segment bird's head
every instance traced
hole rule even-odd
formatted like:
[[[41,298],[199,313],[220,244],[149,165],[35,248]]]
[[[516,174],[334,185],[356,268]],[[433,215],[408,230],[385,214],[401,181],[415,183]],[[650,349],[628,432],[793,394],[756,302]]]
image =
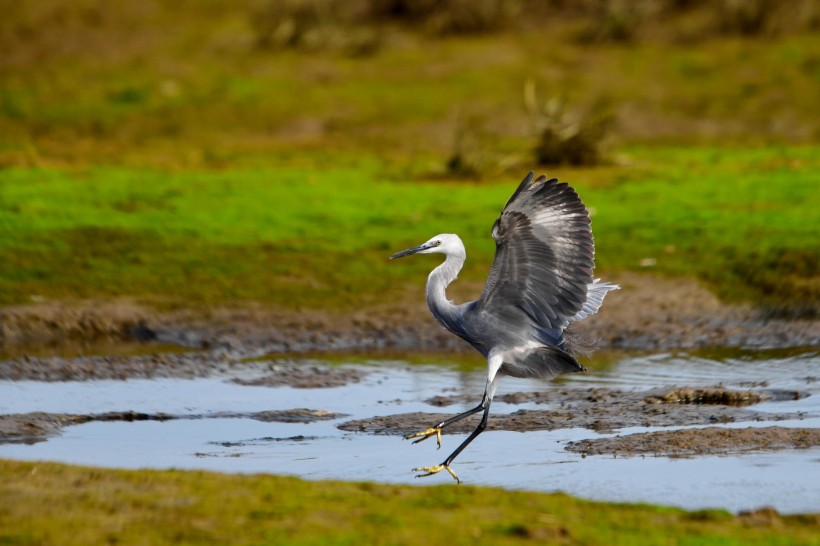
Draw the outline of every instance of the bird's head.
[[[420,245],[399,252],[391,256],[390,259],[394,259],[416,254],[442,253],[446,255],[464,254],[464,246],[460,238],[454,234],[439,234]]]

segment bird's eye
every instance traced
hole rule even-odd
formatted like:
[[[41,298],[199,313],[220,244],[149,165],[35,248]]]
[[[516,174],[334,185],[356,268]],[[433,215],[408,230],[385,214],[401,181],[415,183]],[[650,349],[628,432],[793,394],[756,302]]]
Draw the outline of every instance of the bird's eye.
[[[434,246],[439,246],[441,245],[441,241],[439,240],[438,240],[434,242]]]

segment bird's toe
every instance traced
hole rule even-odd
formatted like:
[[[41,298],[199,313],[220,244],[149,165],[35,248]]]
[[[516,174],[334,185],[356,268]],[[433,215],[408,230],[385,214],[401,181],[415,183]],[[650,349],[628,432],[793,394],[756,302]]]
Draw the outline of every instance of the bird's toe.
[[[460,483],[460,480],[456,474],[449,465],[441,464],[433,466],[413,468],[413,472],[422,472],[422,474],[416,475],[416,478],[427,477],[438,473],[443,470],[445,470],[455,479],[457,483]]]
[[[405,436],[404,439],[416,439],[411,443],[415,444],[425,440],[430,437],[435,435],[437,440],[437,445],[439,449],[441,446],[441,427],[432,427],[423,431],[411,434]]]

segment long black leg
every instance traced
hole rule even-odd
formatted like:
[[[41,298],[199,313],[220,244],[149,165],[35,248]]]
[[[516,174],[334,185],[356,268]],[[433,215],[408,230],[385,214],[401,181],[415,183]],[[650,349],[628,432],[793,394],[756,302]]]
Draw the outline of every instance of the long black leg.
[[[448,419],[440,423],[432,428],[443,428],[460,420],[486,409],[489,405],[487,401],[486,392],[481,403],[477,406],[473,408],[455,416]]]
[[[459,478],[449,466],[452,462],[474,439],[486,429],[489,415],[490,403],[489,397],[486,397],[482,404],[484,411],[483,416],[479,424],[463,443],[459,445],[457,449],[447,457],[444,462],[438,465],[430,467],[420,467],[413,470],[423,472],[425,474],[420,474],[415,477],[422,477],[429,476],[443,470],[447,470],[456,481],[460,483]],[[479,407],[458,416],[448,421],[452,421],[478,411],[482,408]]]
[[[437,438],[437,445],[439,449],[441,445],[441,430],[445,427],[480,411],[485,410],[489,405],[490,400],[486,389],[481,402],[478,406],[473,408],[439,423],[436,425],[424,431],[407,435],[405,439],[416,439],[413,443],[415,444],[435,435]]]
[[[488,421],[490,405],[489,401],[484,408],[484,413],[480,422],[476,428],[468,437],[452,454],[443,462],[443,466],[448,467],[457,456],[480,434],[486,429]]]

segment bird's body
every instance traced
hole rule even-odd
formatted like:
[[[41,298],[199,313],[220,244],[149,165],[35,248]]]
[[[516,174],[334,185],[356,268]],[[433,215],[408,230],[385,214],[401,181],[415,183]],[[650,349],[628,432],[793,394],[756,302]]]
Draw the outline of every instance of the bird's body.
[[[427,283],[427,302],[433,316],[449,331],[465,340],[488,360],[488,377],[484,395],[478,406],[422,432],[408,436],[420,441],[434,435],[440,438],[442,428],[460,419],[483,410],[484,416],[478,427],[441,465],[419,468],[428,475],[446,469],[455,477],[449,463],[486,427],[490,405],[501,376],[550,378],[560,373],[586,370],[573,356],[564,333],[570,324],[598,311],[607,292],[619,287],[593,279],[594,248],[588,212],[574,190],[566,184],[542,176],[534,180],[531,172],[510,198],[492,229],[492,235],[496,242],[496,255],[484,290],[479,300],[457,305],[446,299],[446,287],[457,278],[466,258],[465,246],[456,234],[441,234],[416,247],[394,254],[391,259],[418,253],[444,253],[447,259],[430,273]]]

